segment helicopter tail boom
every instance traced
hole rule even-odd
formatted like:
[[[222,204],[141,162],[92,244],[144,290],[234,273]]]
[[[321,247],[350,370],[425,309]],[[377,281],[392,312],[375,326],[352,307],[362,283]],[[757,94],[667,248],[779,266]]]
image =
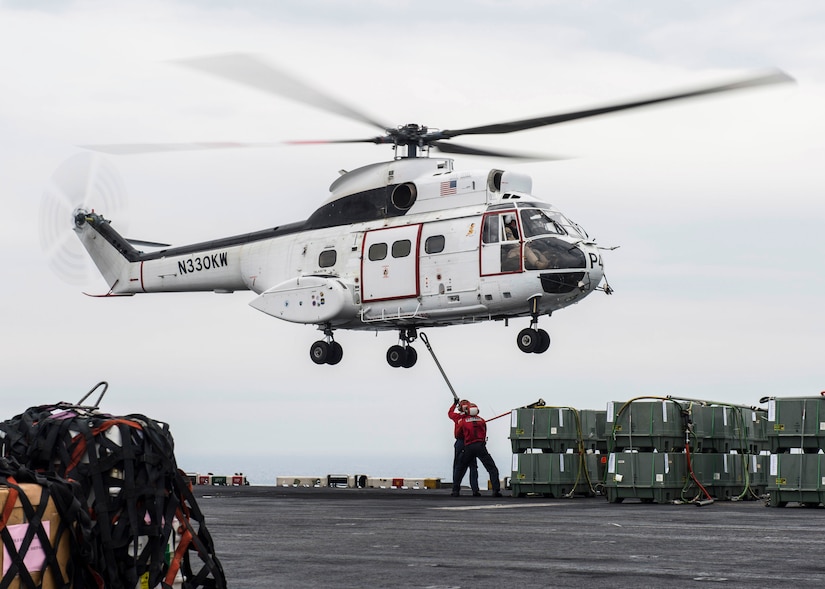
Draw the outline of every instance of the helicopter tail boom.
[[[78,209],[74,218],[74,230],[110,288],[109,294],[116,295],[157,292],[185,292],[202,291],[229,292],[248,289],[239,272],[238,247],[208,248],[201,250],[189,248],[183,252],[172,249],[149,255],[138,250],[112,227],[109,221],[96,213]]]

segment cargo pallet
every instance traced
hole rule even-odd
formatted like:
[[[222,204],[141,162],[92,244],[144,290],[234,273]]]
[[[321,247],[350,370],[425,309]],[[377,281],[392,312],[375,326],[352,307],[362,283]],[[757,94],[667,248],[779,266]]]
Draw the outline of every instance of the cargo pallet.
[[[608,402],[606,411],[578,410],[568,407],[547,407],[520,408],[512,411],[510,437],[513,454],[512,483],[514,495],[539,494],[548,497],[569,497],[577,495],[605,494],[612,503],[632,498],[659,503],[703,500],[708,498],[730,500],[755,499],[768,493],[767,454],[770,444],[768,434],[768,412],[762,409],[671,397],[639,397],[627,402]]]
[[[522,497],[531,494],[539,494],[545,497],[556,498],[564,498],[576,496],[595,496],[600,488],[606,465],[606,456],[601,454],[555,453],[519,453],[513,455],[512,475],[510,482],[513,496]]]
[[[607,477],[605,489],[609,503],[619,503],[628,498],[638,498],[644,503],[670,503],[681,499],[683,491],[688,482],[688,473],[684,455],[664,452],[632,452],[611,453],[608,458]]]
[[[607,452],[607,441],[605,435],[605,423],[606,411],[588,410],[579,410],[568,407],[557,407],[541,406],[537,407],[514,409],[511,414],[510,440],[513,453],[521,453],[531,450],[541,450],[549,453],[584,452]]]
[[[672,400],[666,399],[655,400],[638,399],[625,402],[609,402],[606,414],[606,429],[610,451],[634,450],[640,452],[671,452],[685,450],[685,423],[681,405]]]
[[[817,451],[825,448],[825,396],[819,397],[791,397],[770,399],[769,404],[767,423],[767,431],[770,443],[770,451],[775,454],[799,448],[804,450]]]
[[[767,412],[763,410],[734,406],[692,404],[689,408],[692,451],[699,452],[736,453],[756,455],[769,449],[766,427],[767,421]]]
[[[511,413],[510,439],[513,456],[511,487],[514,496],[522,497],[531,493],[554,498],[597,495],[602,486],[606,462],[605,411],[589,410],[580,410],[570,407],[539,406],[514,409]]]
[[[825,454],[802,453],[794,454],[771,454],[770,459],[770,468],[768,488],[770,495],[769,504],[774,507],[785,507],[788,503],[795,502],[807,506],[815,506],[825,503]]]
[[[773,507],[784,507],[789,503],[798,503],[805,506],[818,506],[825,503],[825,425],[825,393],[819,397],[779,397],[769,399],[768,415],[766,428],[770,451],[768,481],[769,505]]]
[[[764,496],[767,492],[767,473],[768,455],[762,455],[723,453],[705,453],[690,455],[692,473],[714,499],[725,500],[733,500],[754,499]]]

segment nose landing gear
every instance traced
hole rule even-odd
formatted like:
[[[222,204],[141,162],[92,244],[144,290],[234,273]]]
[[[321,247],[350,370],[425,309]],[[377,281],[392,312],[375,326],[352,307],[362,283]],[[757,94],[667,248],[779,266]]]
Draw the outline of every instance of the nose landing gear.
[[[310,356],[313,362],[317,364],[325,364],[334,365],[340,362],[343,356],[343,351],[342,346],[333,340],[333,331],[328,324],[324,329],[325,339],[314,342],[310,348]]]
[[[551,341],[549,334],[544,330],[538,328],[538,318],[539,314],[538,305],[540,300],[540,296],[535,296],[530,299],[531,319],[530,327],[521,330],[518,335],[517,340],[517,344],[520,350],[526,353],[535,353],[540,354],[545,352],[549,349]]]
[[[409,345],[417,338],[417,333],[414,327],[409,329],[401,329],[399,335],[399,344],[391,346],[387,351],[386,358],[389,365],[393,367],[399,367],[410,368],[416,364],[418,356],[416,350]]]

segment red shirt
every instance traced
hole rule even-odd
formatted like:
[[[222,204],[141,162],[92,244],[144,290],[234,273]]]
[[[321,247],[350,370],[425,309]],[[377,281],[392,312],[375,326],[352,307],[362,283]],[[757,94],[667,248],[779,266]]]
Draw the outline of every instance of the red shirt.
[[[484,419],[478,416],[462,416],[459,422],[457,422],[457,426],[464,441],[465,445],[469,445],[473,443],[486,441],[486,423]]]
[[[461,439],[460,423],[465,414],[456,411],[458,405],[451,405],[448,411],[448,417],[454,421],[454,437],[457,439]]]

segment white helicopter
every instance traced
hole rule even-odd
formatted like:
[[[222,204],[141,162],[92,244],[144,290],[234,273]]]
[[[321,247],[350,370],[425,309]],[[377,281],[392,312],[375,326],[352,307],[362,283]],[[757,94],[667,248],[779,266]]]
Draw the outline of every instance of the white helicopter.
[[[399,342],[388,349],[386,358],[391,367],[413,367],[418,357],[412,345],[422,328],[529,317],[529,325],[518,332],[517,345],[524,353],[543,353],[550,347],[550,335],[538,326],[538,318],[578,302],[595,290],[612,293],[605,279],[601,249],[583,229],[550,204],[532,194],[532,181],[526,174],[498,169],[456,171],[450,158],[430,157],[430,152],[530,159],[536,157],[459,145],[449,140],[457,136],[510,133],[664,102],[790,81],[787,75],[776,70],[729,83],[572,112],[454,130],[432,130],[417,124],[389,127],[251,56],[236,54],[184,60],[181,64],[378,127],[384,133],[375,137],[322,142],[391,144],[395,158],[344,173],[330,185],[330,197],[307,219],[246,234],[175,247],[123,238],[102,214],[82,205],[72,211],[73,229],[110,287],[107,297],[142,293],[249,290],[258,295],[248,304],[266,314],[290,322],[315,325],[325,336],[310,346],[310,358],[317,364],[339,364],[344,349],[334,338],[335,330],[398,330]],[[84,148],[116,154],[242,146],[251,144],[184,144],[89,145]],[[134,246],[155,246],[141,252]]]

